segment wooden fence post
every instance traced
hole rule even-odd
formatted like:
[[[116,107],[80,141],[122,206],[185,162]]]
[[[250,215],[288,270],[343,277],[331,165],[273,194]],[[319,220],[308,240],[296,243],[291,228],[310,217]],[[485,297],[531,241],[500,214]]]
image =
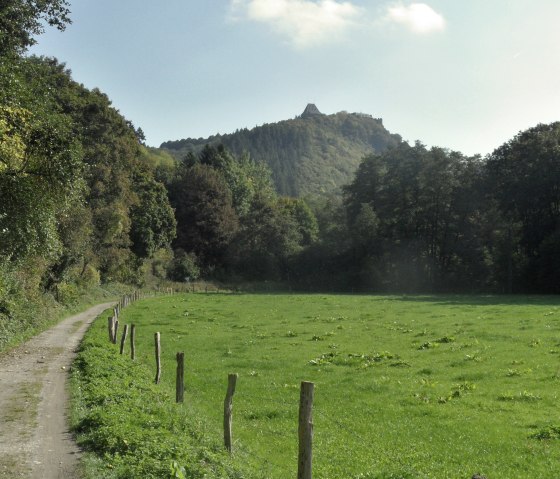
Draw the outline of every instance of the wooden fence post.
[[[224,444],[227,450],[231,453],[232,451],[232,403],[236,385],[236,381],[238,377],[238,373],[234,374],[228,374],[228,386],[226,396],[224,402]]]
[[[109,341],[112,342],[113,340],[114,321],[114,316],[109,316],[108,319],[108,329]]]
[[[134,360],[135,358],[135,336],[136,328],[134,324],[132,324],[131,327],[130,341],[131,353],[131,359]]]
[[[177,363],[176,386],[176,402],[181,404],[184,400],[184,352],[178,352],[176,356]]]
[[[160,333],[156,332],[154,335],[155,347],[156,369],[155,384],[159,384],[160,383],[161,375],[161,352]]]
[[[119,325],[119,321],[117,319],[114,324],[114,328],[113,341],[112,339],[113,344],[116,344],[117,342],[118,329]]]
[[[301,385],[299,414],[299,429],[298,427],[299,443],[298,470],[297,479],[312,479],[312,445],[313,433],[312,412],[314,389],[314,384],[310,382],[302,382]]]
[[[125,324],[124,327],[121,339],[120,346],[120,354],[122,355],[124,351],[124,347],[128,332],[128,324]]]

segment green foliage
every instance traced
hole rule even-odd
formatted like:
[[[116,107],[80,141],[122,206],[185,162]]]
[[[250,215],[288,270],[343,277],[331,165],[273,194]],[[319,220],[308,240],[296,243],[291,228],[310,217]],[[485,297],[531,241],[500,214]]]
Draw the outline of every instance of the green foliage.
[[[488,161],[488,181],[493,186],[495,196],[508,227],[507,232],[506,254],[511,265],[516,263],[514,255],[518,247],[528,261],[520,268],[519,275],[512,279],[524,289],[547,292],[559,293],[557,267],[560,262],[560,251],[557,247],[560,215],[560,174],[558,170],[560,138],[560,122],[555,122],[548,125],[539,125],[520,133],[514,138],[493,152]]]
[[[0,3],[0,57],[11,54],[21,53],[28,47],[36,43],[34,36],[43,33],[45,24],[64,30],[69,21],[69,2],[65,0],[5,0]]]
[[[197,164],[191,167],[184,168],[177,179],[170,187],[170,196],[177,220],[177,237],[173,246],[193,253],[207,265],[219,264],[231,239],[238,229],[238,218],[232,203],[232,195],[222,175],[211,166],[204,164]]]
[[[544,440],[560,439],[560,426],[554,425],[549,425],[543,428],[542,428],[537,432],[533,433],[530,437],[535,439]]]
[[[279,205],[286,215],[292,219],[297,226],[297,230],[300,237],[298,243],[302,246],[308,246],[314,243],[318,238],[319,229],[317,221],[313,213],[305,201],[301,199],[288,198],[284,197],[279,199]]]
[[[359,166],[353,181],[344,188],[344,216],[336,211],[332,218],[319,211],[320,225],[329,238],[335,257],[325,258],[326,248],[313,260],[318,268],[321,263],[331,263],[338,273],[348,273],[352,287],[363,290],[416,291],[521,291],[554,293],[558,291],[560,260],[559,238],[560,202],[560,179],[557,168],[560,139],[559,122],[548,125],[540,125],[521,133],[483,160],[479,157],[467,158],[459,153],[437,148],[426,149],[420,142],[412,146],[403,143],[383,153],[367,156]],[[343,219],[346,224],[346,231],[339,226]]]
[[[58,253],[60,246],[57,232],[56,215],[57,211],[64,210],[75,197],[81,193],[81,154],[79,145],[72,137],[67,119],[59,115],[46,115],[42,112],[31,113],[29,110],[0,105],[0,254],[16,260],[32,254],[54,255]]]
[[[353,267],[356,272],[355,286],[379,289],[419,291],[431,288],[446,290],[463,287],[466,283],[472,288],[486,288],[492,279],[483,255],[490,239],[484,223],[472,221],[484,217],[484,200],[480,190],[482,182],[480,158],[467,158],[458,153],[436,148],[428,149],[418,143],[413,147],[403,144],[382,154],[366,157],[358,169],[354,181],[344,188],[348,229],[353,241],[351,252]]]
[[[282,279],[290,277],[291,269],[290,263],[297,254],[317,240],[318,226],[312,211],[302,199],[279,198],[273,190],[269,171],[261,165],[257,165],[246,155],[237,158],[222,146],[213,147],[206,145],[198,156],[191,154],[187,155],[169,187],[171,203],[175,209],[178,222],[177,237],[174,243],[175,249],[185,251],[194,255],[204,272],[250,279]],[[179,276],[172,272],[172,276],[178,279],[193,275],[180,273]]]
[[[101,282],[100,274],[94,267],[90,265],[86,265],[82,270],[77,283],[80,287],[84,289],[88,289],[95,286],[99,286]]]
[[[187,282],[197,280],[200,276],[200,269],[197,264],[196,257],[191,253],[186,253],[182,250],[178,249],[176,252],[173,260],[169,267],[167,275],[172,280],[180,282]]]
[[[174,213],[169,203],[167,192],[163,184],[156,182],[151,174],[139,170],[134,173],[132,187],[138,198],[138,203],[130,209],[131,227],[130,235],[132,242],[132,251],[140,258],[152,257],[158,249],[169,248],[176,234],[176,222]]]
[[[78,286],[72,283],[60,282],[62,283],[58,283],[56,287],[57,299],[61,304],[68,305],[74,304],[78,301],[80,292]]]
[[[270,279],[277,280],[289,275],[288,261],[300,251],[303,238],[295,215],[291,212],[289,207],[260,198],[253,204],[250,212],[243,218],[240,230],[229,248],[229,260],[235,272],[249,278],[253,278],[261,280]]]
[[[112,107],[108,98],[97,90],[91,91],[73,81],[69,70],[55,59],[18,56],[15,50],[5,57],[0,53],[0,207],[0,261],[5,268],[9,294],[2,293],[6,313],[0,316],[0,346],[42,326],[50,315],[39,310],[62,304],[76,304],[88,290],[97,288],[101,280],[142,284],[144,258],[152,256],[157,249],[168,247],[174,235],[175,221],[164,186],[155,180],[155,168],[165,163],[162,159],[157,166],[146,159],[138,138],[139,132]],[[0,7],[0,22],[19,21],[18,15],[38,14],[37,20],[64,21],[63,2],[12,1]],[[0,49],[4,46],[4,30],[0,29]],[[31,27],[28,32],[39,33]]]
[[[233,207],[238,217],[243,217],[249,212],[252,203],[256,197],[272,200],[276,197],[272,183],[270,170],[262,164],[256,164],[247,153],[236,157],[221,144],[216,147],[206,145],[197,157],[189,152],[182,164],[188,168],[197,165],[205,165],[210,167],[222,176],[231,194]]]

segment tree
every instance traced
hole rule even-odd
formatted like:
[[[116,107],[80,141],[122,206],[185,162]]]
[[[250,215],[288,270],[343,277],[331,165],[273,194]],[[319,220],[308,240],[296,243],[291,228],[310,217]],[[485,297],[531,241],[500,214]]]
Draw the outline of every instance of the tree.
[[[69,17],[69,2],[65,0],[1,0],[0,5],[0,57],[8,55],[20,54],[30,46],[36,43],[34,36],[44,33],[44,25],[47,24],[62,31],[71,21]]]
[[[428,150],[420,142],[411,147],[403,144],[382,154],[366,157],[358,169],[354,181],[344,189],[348,224],[354,243],[353,265],[359,271],[363,262],[370,264],[369,270],[381,273],[387,288],[401,290],[445,290],[462,287],[466,284],[480,284],[481,277],[473,278],[474,273],[482,274],[485,268],[479,267],[483,259],[478,259],[465,248],[466,241],[476,251],[480,251],[483,243],[475,241],[480,235],[480,224],[473,221],[484,216],[480,214],[483,197],[480,189],[482,182],[480,158],[466,158],[462,154],[435,147]]]
[[[487,163],[488,181],[493,190],[493,194],[504,217],[509,219],[510,225],[521,224],[519,244],[527,260],[524,273],[525,282],[521,287],[537,291],[560,292],[560,274],[547,266],[560,263],[559,250],[553,246],[560,233],[560,121],[546,125],[542,124],[518,134],[514,138],[497,149],[490,156]]]
[[[295,218],[281,203],[258,197],[254,201],[250,211],[242,220],[240,229],[231,245],[229,253],[229,260],[237,274],[249,279],[270,280],[289,279],[289,260],[301,251],[301,243],[302,239],[298,224]]]
[[[319,231],[317,220],[306,202],[302,199],[297,199],[285,197],[281,197],[278,201],[280,208],[296,223],[299,236],[298,244],[302,247],[309,246],[317,240]]]
[[[374,256],[379,253],[378,234],[379,220],[375,212],[369,203],[363,203],[359,212],[355,218],[351,229],[351,233],[358,256]]]
[[[183,249],[176,249],[173,260],[170,265],[167,272],[168,277],[172,280],[180,282],[184,282],[193,281],[199,278],[200,274],[200,270],[197,264],[195,255],[191,253],[189,254],[185,253]]]
[[[0,105],[0,254],[15,260],[33,254],[54,255],[59,251],[60,245],[57,230],[56,214],[68,206],[82,190],[82,154],[80,146],[70,133],[70,127],[67,119],[59,115],[48,115],[40,111],[33,113],[27,109],[8,107]]]
[[[210,166],[222,175],[232,195],[232,203],[238,216],[242,217],[247,214],[256,195],[271,199],[276,197],[271,177],[271,171],[263,164],[256,163],[246,153],[236,157],[221,144],[215,147],[207,144],[197,156],[189,152],[182,163],[186,166],[192,166],[199,164]]]
[[[180,248],[189,253],[194,253],[204,265],[208,267],[222,264],[225,252],[238,227],[238,218],[233,207],[231,192],[221,174],[209,165],[195,164],[195,166],[183,168],[174,182],[170,186],[170,197],[171,203],[174,208],[177,221],[177,237],[173,244],[174,248]]]
[[[163,184],[156,182],[148,172],[140,169],[133,174],[133,189],[138,198],[137,204],[133,205],[130,212],[131,222],[131,229],[130,234],[132,242],[132,251],[140,258],[151,258],[158,249],[169,248],[176,234],[176,222],[173,210],[170,205],[166,189]]]

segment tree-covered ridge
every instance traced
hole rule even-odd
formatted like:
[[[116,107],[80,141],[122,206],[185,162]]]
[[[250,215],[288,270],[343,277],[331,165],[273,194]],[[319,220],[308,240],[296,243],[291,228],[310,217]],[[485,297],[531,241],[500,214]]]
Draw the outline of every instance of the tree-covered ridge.
[[[136,130],[114,109],[106,96],[97,90],[90,91],[72,80],[69,71],[54,59],[30,57],[4,64],[2,70],[3,83],[8,86],[0,95],[0,103],[2,135],[0,139],[0,172],[1,190],[2,254],[16,262],[34,254],[45,255],[47,248],[56,261],[79,263],[81,269],[92,265],[103,277],[125,279],[136,258],[150,257],[156,250],[169,244],[174,235],[174,220],[163,185],[155,180],[153,168],[146,159],[149,154],[139,141]],[[67,259],[68,247],[62,226],[71,221],[74,215],[78,216],[81,231],[85,237],[80,239],[79,258]],[[142,234],[150,238],[139,239],[139,224],[143,227]],[[24,222],[26,227],[15,225],[15,221]],[[7,208],[19,208],[19,215]],[[72,228],[73,242],[77,231]]]
[[[161,251],[169,250],[176,224],[164,185],[156,179],[160,172],[174,167],[175,161],[160,152],[155,153],[141,144],[141,133],[112,106],[107,96],[95,89],[90,90],[72,80],[70,71],[55,59],[22,56],[11,51],[0,59],[0,346],[15,332],[36,324],[34,308],[55,300],[69,304],[81,294],[102,282],[114,281],[138,284],[144,282],[145,263]]]
[[[251,129],[243,129],[231,134],[213,136],[206,139],[188,139],[164,142],[161,147],[180,159],[189,153],[199,153],[205,145],[223,145],[237,155],[247,153],[254,159],[265,164],[270,168],[275,186],[280,194],[294,197],[331,192],[350,181],[361,160],[365,155],[382,152],[399,144],[402,140],[399,135],[389,133],[384,127],[381,120],[362,114],[340,112],[332,115],[312,114],[272,124],[267,124]]]

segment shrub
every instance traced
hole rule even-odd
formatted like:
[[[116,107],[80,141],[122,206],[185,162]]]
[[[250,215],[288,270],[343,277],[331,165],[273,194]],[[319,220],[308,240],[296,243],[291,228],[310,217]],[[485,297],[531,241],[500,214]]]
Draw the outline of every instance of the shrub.
[[[182,250],[178,250],[168,270],[168,277],[172,280],[182,282],[186,282],[200,278],[200,270],[197,264],[196,256],[192,253],[187,253]]]

